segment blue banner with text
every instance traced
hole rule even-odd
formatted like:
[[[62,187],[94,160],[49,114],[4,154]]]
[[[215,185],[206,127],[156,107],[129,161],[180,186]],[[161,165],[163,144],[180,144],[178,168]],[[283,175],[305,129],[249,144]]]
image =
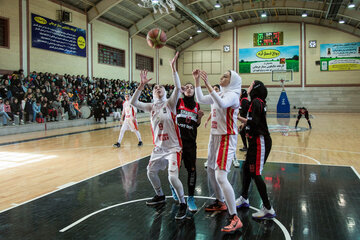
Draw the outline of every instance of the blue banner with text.
[[[32,21],[32,47],[40,48],[42,49],[59,52],[67,54],[79,56],[86,57],[86,30],[78,28],[49,19],[32,13],[31,15]]]

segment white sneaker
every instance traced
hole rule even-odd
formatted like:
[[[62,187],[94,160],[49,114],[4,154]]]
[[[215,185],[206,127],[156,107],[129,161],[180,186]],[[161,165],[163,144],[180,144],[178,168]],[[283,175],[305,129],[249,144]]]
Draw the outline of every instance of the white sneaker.
[[[204,164],[204,167],[207,168],[208,163],[207,160]]]
[[[236,199],[236,207],[239,208],[249,208],[250,204],[249,206],[249,200],[244,198],[241,195],[240,197]]]
[[[272,206],[270,210],[266,209],[263,205],[262,208],[257,212],[253,214],[252,215],[253,218],[258,219],[271,219],[275,217],[276,215],[276,214],[273,208],[272,209]]]

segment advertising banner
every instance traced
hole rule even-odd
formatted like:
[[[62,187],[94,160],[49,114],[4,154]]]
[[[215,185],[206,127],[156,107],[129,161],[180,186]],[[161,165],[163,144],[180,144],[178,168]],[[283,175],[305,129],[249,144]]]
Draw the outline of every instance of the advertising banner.
[[[35,14],[31,14],[32,22],[31,20],[32,36],[32,47],[34,47],[52,51],[54,51],[77,56],[86,57],[86,31],[82,29],[58,22]]]
[[[328,44],[320,44],[320,71],[337,71],[356,70],[360,70],[360,42],[356,42],[352,43],[348,43]]]
[[[251,48],[239,49],[239,73],[260,73],[271,72],[274,70],[283,70],[292,69],[294,73],[299,71],[299,46],[283,46],[279,47],[271,46],[273,47],[261,48]]]

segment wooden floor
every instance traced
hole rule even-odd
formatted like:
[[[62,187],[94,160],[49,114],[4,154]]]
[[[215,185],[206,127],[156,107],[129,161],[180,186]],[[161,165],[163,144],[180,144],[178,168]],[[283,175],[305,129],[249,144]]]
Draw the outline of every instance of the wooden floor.
[[[137,148],[137,139],[134,133],[126,132],[120,149],[113,148],[112,144],[118,140],[119,128],[118,123],[102,124],[41,132],[30,133],[19,135],[0,137],[0,211],[13,207],[73,183],[78,182],[135,160],[149,155],[153,147],[152,136],[148,121],[139,125],[144,145]],[[313,126],[311,131],[297,132],[291,132],[286,136],[280,133],[272,133],[273,147],[268,161],[275,162],[352,166],[360,173],[360,124],[360,114],[320,114],[312,113],[314,117],[311,121]],[[207,147],[210,130],[201,125],[198,132],[198,158],[207,158]],[[268,125],[275,125],[279,123],[277,118],[268,118]],[[300,119],[299,127],[308,128],[307,123],[305,119]],[[296,118],[290,118],[289,126],[294,126]],[[243,159],[243,153],[238,152],[237,157]],[[238,147],[242,147],[240,137]],[[62,135],[57,137],[48,136]],[[82,132],[77,134],[73,132]]]

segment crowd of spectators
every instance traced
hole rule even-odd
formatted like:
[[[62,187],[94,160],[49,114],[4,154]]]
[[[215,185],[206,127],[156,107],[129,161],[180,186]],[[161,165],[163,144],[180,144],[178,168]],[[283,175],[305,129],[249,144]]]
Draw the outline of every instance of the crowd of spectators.
[[[106,117],[108,117],[114,112],[121,112],[125,94],[133,94],[137,87],[138,83],[117,79],[95,78],[91,79],[82,75],[72,75],[66,74],[62,75],[45,72],[32,72],[27,76],[25,76],[22,69],[12,74],[3,75],[0,79],[0,117],[3,121],[3,125],[15,125],[15,118],[19,118],[19,124],[36,122],[40,123],[44,122],[64,120],[67,113],[69,120],[80,118],[89,118],[93,116],[96,121],[100,122],[103,117],[106,123]],[[139,99],[144,102],[151,102],[153,84],[145,87]],[[171,85],[164,85],[169,96],[173,88]],[[88,109],[90,116],[84,116],[83,111]]]

